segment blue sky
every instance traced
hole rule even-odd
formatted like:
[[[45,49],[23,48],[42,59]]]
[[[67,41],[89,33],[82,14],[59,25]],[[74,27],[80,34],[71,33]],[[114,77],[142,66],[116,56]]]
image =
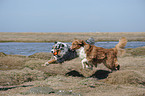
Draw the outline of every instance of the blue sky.
[[[0,32],[145,32],[145,0],[0,0]]]

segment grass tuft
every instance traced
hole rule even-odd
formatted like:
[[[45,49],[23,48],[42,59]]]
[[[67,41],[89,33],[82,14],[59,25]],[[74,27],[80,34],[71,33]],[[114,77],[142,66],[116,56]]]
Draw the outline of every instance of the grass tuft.
[[[135,71],[123,70],[125,71],[120,71],[114,72],[111,74],[108,75],[110,76],[106,79],[106,83],[113,84],[143,84],[144,86],[145,82],[145,78],[144,75],[139,73]]]
[[[27,57],[32,58],[42,59],[49,60],[52,56],[52,54],[51,53],[41,52],[40,53],[36,53]]]
[[[144,47],[132,48],[127,48],[126,51],[127,54],[133,56],[144,56],[145,54],[145,45]]]
[[[2,52],[0,52],[0,57],[2,57],[6,56],[6,54]]]
[[[25,82],[28,82],[36,80],[44,80],[45,78],[44,74],[43,73],[43,72],[36,70],[32,70],[28,68],[25,68],[21,70],[15,70],[5,71],[1,71],[0,74],[0,86],[1,86],[16,85],[21,84]]]

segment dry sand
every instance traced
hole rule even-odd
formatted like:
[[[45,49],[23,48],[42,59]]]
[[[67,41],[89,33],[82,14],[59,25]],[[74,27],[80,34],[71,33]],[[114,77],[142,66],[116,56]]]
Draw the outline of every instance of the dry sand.
[[[145,41],[145,32],[85,32],[79,33],[81,32],[77,33],[63,33],[65,32],[57,33],[50,33],[52,32],[46,33],[42,33],[44,32],[39,33],[23,32],[0,32],[0,42],[52,42],[56,41],[71,42],[75,39],[73,38],[83,39],[81,40],[86,40],[91,37],[92,37],[96,40],[94,41],[118,41],[121,37],[125,37],[130,41]]]
[[[47,53],[37,53],[30,56],[12,55],[7,55],[1,52],[0,55],[0,96],[25,96],[23,95],[30,96],[84,96],[145,96],[145,47],[141,47],[141,48],[130,49],[126,49],[127,53],[122,57],[118,58],[121,68],[119,71],[113,72],[111,73],[109,69],[108,69],[102,64],[98,65],[98,68],[94,68],[93,70],[86,69],[82,69],[81,62],[79,58],[74,59],[69,61],[65,61],[64,63],[60,64],[53,64],[46,67],[40,66],[49,59],[51,58],[51,54]]]

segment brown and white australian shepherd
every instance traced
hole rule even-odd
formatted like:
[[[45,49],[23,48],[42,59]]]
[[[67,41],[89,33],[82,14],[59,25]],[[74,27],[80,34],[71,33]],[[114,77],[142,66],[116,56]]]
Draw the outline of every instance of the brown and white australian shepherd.
[[[81,49],[80,52],[79,56],[82,60],[82,64],[83,68],[90,68],[92,69],[94,65],[96,68],[99,63],[103,63],[105,66],[113,71],[114,70],[119,70],[120,68],[120,66],[117,59],[118,55],[125,53],[124,47],[125,47],[127,43],[127,39],[124,37],[122,37],[119,41],[119,43],[114,47],[116,48],[106,49],[101,47],[97,47],[94,45],[87,44],[85,41],[76,39],[76,41],[75,39],[72,43],[71,49],[74,50]]]

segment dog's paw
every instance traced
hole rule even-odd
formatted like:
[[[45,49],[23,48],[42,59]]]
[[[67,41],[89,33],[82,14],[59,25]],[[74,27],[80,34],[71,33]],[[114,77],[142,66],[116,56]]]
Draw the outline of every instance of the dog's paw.
[[[93,67],[87,67],[87,69],[93,70]]]
[[[93,66],[91,65],[86,65],[86,68],[92,70],[93,70]]]
[[[49,64],[47,61],[46,63],[41,66],[48,66]]]

